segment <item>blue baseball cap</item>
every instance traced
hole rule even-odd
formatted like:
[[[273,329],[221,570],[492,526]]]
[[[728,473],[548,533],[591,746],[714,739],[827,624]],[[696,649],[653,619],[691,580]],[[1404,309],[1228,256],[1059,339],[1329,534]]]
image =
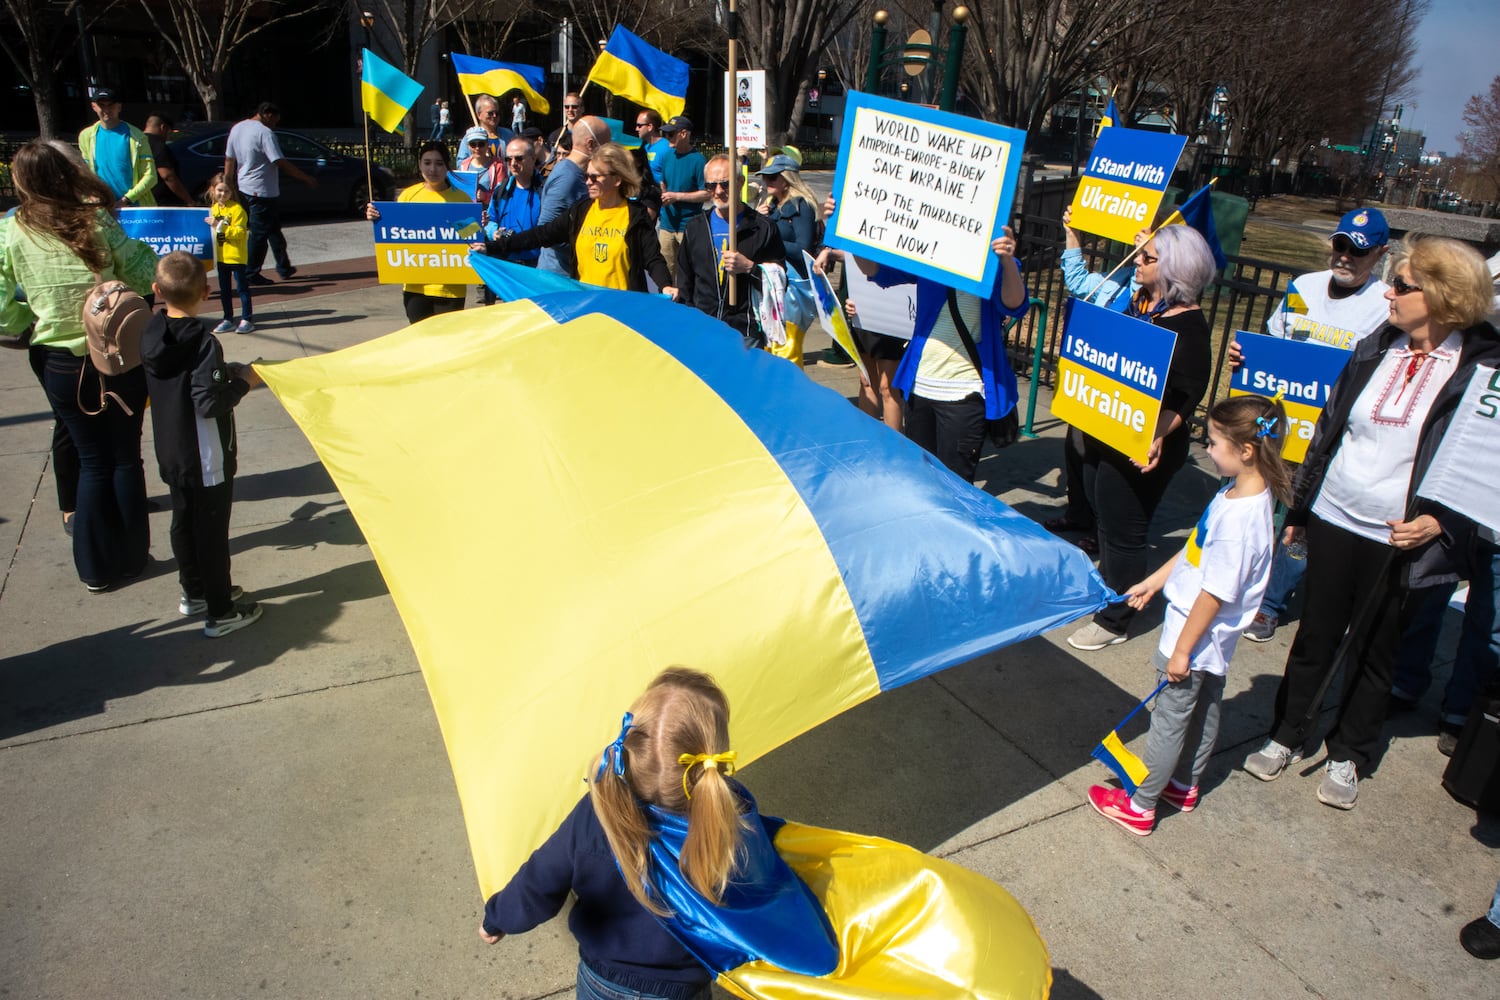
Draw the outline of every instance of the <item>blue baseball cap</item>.
[[[1358,208],[1344,214],[1333,237],[1346,236],[1355,247],[1363,250],[1387,245],[1389,241],[1389,228],[1386,218],[1377,208]]]

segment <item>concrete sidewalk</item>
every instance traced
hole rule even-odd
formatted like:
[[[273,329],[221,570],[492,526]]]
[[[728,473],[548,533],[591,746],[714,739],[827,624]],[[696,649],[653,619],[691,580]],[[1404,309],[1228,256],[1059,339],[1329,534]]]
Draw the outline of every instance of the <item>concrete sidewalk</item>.
[[[143,581],[96,598],[76,581],[47,463],[51,416],[21,351],[0,350],[0,575],[0,997],[569,997],[576,951],[560,921],[487,949],[475,935],[481,904],[445,752],[411,649],[359,530],[300,432],[268,392],[258,389],[239,408],[242,462],[232,536],[237,581],[268,608],[258,626],[215,642],[179,614],[164,511],[153,516],[155,566]],[[1265,730],[1291,634],[1240,647],[1230,674],[1225,727],[1200,809],[1185,817],[1166,811],[1154,836],[1135,839],[1092,813],[1083,792],[1107,776],[1088,751],[1153,683],[1154,633],[1091,655],[1066,647],[1068,627],[878,698],[773,753],[743,774],[768,813],[904,840],[995,878],[1025,904],[1051,947],[1058,998],[1494,997],[1498,972],[1461,952],[1455,934],[1486,907],[1497,876],[1496,831],[1440,789],[1434,699],[1394,726],[1391,750],[1350,814],[1317,803],[1317,757],[1267,785],[1237,767]],[[255,334],[223,338],[231,360],[298,357],[359,343],[403,326],[396,288],[266,297]],[[1042,436],[986,457],[979,470],[988,489],[1033,518],[1059,508],[1060,429],[1047,425]],[[1184,471],[1158,521],[1162,557],[1183,538],[1215,485],[1200,467]],[[851,395],[853,370],[810,364],[808,376]],[[1140,719],[1123,734],[1139,751],[1146,725]],[[165,500],[145,443],[152,495]]]

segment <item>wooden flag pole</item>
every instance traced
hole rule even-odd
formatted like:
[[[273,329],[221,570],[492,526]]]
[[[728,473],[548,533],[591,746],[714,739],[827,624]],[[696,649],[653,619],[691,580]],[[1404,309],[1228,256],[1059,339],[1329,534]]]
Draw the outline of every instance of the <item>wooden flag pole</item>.
[[[1100,287],[1131,261],[1137,255],[1147,242],[1151,239],[1167,225],[1171,223],[1171,215],[1167,220],[1151,230],[1147,237],[1132,249],[1120,263],[1104,276],[1100,283]],[[1212,188],[1219,178],[1215,177],[1209,181],[1208,187]],[[1181,205],[1173,214],[1179,214]]]
[[[736,0],[729,0],[727,18],[728,47],[727,56],[726,117],[726,148],[730,162],[728,219],[726,253],[737,253],[737,221],[740,209],[740,169],[738,149],[736,144],[737,92],[737,23]],[[728,283],[728,304],[732,307],[737,306],[737,283],[730,279]]]
[[[370,141],[370,115],[368,109],[365,109],[364,118],[364,145],[367,180],[367,198],[369,202],[375,200],[375,191],[373,187],[372,170],[372,151]]]

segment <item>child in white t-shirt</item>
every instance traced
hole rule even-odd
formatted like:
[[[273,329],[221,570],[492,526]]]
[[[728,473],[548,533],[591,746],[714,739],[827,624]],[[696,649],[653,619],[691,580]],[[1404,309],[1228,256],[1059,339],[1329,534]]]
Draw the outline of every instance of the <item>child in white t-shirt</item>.
[[[1143,761],[1149,772],[1132,795],[1116,787],[1094,785],[1088,791],[1089,804],[1098,812],[1139,837],[1152,833],[1158,798],[1185,813],[1197,806],[1200,780],[1216,742],[1225,677],[1237,638],[1253,619],[1268,583],[1273,547],[1273,500],[1290,501],[1290,473],[1281,453],[1287,419],[1278,401],[1258,396],[1240,396],[1221,401],[1209,411],[1209,455],[1220,475],[1233,481],[1215,495],[1181,551],[1149,577],[1127,590],[1128,604],[1141,611],[1160,590],[1168,600],[1162,635],[1153,663],[1168,682],[1157,698]]]

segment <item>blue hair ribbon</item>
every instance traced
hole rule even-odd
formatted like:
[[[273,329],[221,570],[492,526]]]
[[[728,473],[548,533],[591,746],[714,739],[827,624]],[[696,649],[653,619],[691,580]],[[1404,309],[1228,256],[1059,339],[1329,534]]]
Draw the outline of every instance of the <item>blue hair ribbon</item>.
[[[1257,417],[1255,421],[1257,425],[1256,438],[1259,439],[1268,437],[1274,440],[1279,438],[1276,428],[1277,418],[1273,416],[1269,418],[1263,417]]]
[[[624,742],[628,733],[633,726],[633,714],[627,711],[622,718],[621,730],[617,738],[606,747],[601,757],[600,763],[595,776],[595,781],[602,779],[605,773],[606,767],[612,763],[613,770],[615,775],[623,778],[624,770]]]

